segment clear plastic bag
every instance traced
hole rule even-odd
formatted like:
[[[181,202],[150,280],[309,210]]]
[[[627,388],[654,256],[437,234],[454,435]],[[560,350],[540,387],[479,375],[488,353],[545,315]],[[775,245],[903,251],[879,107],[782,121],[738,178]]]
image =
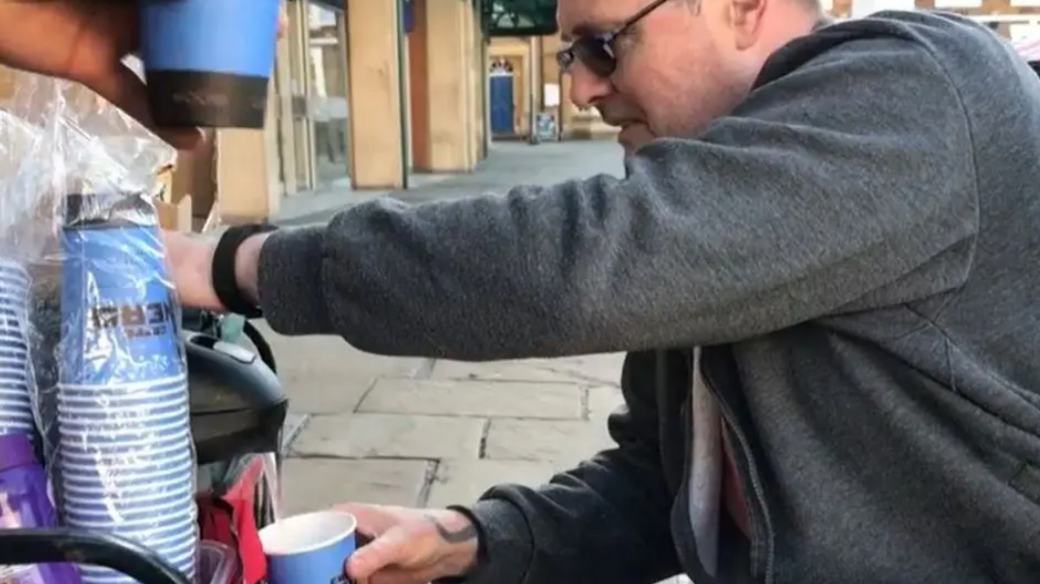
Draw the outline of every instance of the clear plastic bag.
[[[198,549],[195,495],[195,457],[191,440],[186,364],[179,328],[179,312],[165,263],[155,204],[162,187],[155,174],[175,161],[176,152],[126,115],[79,85],[37,75],[19,74],[14,99],[0,103],[0,384],[6,396],[28,395],[25,404],[15,398],[0,400],[0,433],[23,432],[29,406],[49,473],[60,522],[69,527],[124,536],[153,550],[191,578],[195,574]],[[131,578],[108,569],[80,566],[84,584],[132,584]]]

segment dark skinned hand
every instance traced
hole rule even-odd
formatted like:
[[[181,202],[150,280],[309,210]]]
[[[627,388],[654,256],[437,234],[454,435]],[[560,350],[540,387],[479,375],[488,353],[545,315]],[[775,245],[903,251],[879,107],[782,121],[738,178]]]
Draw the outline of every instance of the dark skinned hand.
[[[197,130],[187,129],[167,130],[156,128],[149,113],[144,83],[121,62],[123,58],[139,47],[138,4],[133,0],[0,0],[0,65],[67,79],[83,84],[151,129],[172,145],[183,150],[191,150],[201,142],[202,134]],[[287,20],[283,9],[279,18],[279,35],[283,34]]]

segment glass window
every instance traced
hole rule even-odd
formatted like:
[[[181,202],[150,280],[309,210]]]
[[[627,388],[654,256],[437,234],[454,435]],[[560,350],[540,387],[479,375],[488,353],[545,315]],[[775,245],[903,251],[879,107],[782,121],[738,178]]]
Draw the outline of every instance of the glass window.
[[[342,13],[310,2],[308,9],[309,38],[308,47],[310,67],[309,78],[311,99],[310,108],[313,124],[313,144],[317,181],[324,186],[348,186],[349,155],[347,140],[348,132],[347,69],[343,20]]]

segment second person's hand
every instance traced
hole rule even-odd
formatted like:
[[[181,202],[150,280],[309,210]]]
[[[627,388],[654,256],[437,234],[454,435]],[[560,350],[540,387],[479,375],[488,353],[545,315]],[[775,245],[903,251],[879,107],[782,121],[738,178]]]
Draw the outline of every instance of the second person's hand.
[[[358,523],[358,533],[364,537],[371,538],[371,542],[359,548],[350,559],[347,565],[348,576],[360,584],[424,584],[434,579],[464,575],[476,563],[478,544],[478,533],[474,525],[460,512],[441,509],[424,509],[358,504],[346,504],[336,507],[354,515]]]
[[[171,144],[183,149],[193,149],[201,140],[202,134],[196,129],[170,129],[156,128],[148,110],[147,99],[144,83],[121,61],[126,55],[138,49],[137,4],[134,0],[56,0],[44,1],[0,0],[0,65],[68,79],[82,83],[150,128],[156,131]],[[279,15],[278,34],[282,37],[288,25],[288,19],[283,7]]]

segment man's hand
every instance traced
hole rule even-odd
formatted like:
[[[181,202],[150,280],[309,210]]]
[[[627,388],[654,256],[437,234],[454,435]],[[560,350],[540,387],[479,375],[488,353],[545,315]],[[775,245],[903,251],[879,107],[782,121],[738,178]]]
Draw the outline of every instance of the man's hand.
[[[163,235],[163,247],[172,283],[177,292],[179,302],[184,306],[220,312],[224,309],[217,298],[212,281],[212,268],[215,242],[208,238],[189,235],[185,233],[164,230]]]
[[[180,303],[185,306],[220,312],[224,310],[214,290],[212,274],[216,241],[208,237],[173,231],[162,231],[164,253],[172,282],[177,292]],[[258,234],[246,239],[238,248],[235,261],[235,279],[242,294],[255,304],[259,306],[258,269],[261,250],[269,234]]]
[[[191,149],[201,141],[201,134],[196,130],[165,130],[155,127],[148,110],[144,83],[122,63],[122,58],[138,49],[139,40],[137,3],[131,0],[0,0],[0,64],[37,73],[65,78],[81,83],[122,109],[178,148]],[[279,22],[279,36],[283,33],[288,19],[282,11]]]
[[[358,549],[347,564],[348,576],[362,584],[424,584],[434,579],[464,575],[475,563],[478,545],[476,528],[464,515],[454,511],[353,504],[346,504],[337,508],[355,515],[358,522],[358,534],[373,540]]]

